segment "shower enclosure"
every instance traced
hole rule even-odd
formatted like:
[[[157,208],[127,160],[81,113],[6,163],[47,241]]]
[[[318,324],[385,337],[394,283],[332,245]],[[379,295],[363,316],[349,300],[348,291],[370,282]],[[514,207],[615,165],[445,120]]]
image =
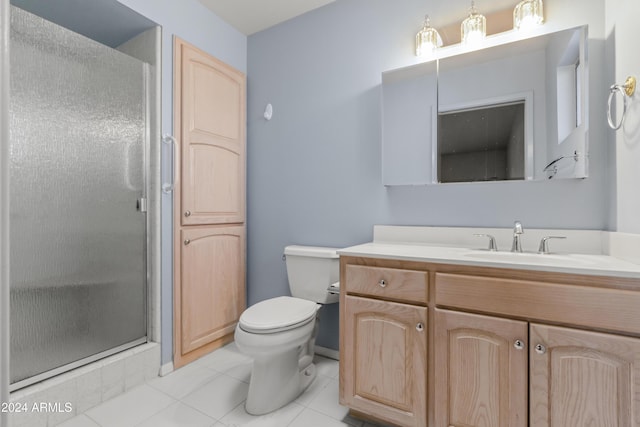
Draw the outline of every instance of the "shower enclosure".
[[[10,352],[10,388],[14,390],[147,341],[146,205],[146,156],[149,144],[148,105],[148,69],[145,63],[12,6],[10,33],[10,99],[9,112],[10,134],[10,305],[11,311]]]

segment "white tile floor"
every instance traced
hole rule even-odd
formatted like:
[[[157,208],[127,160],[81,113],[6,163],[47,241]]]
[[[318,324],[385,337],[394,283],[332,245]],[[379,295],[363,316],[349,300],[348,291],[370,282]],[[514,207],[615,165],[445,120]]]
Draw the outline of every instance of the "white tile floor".
[[[338,361],[316,356],[315,361],[319,374],[310,387],[294,402],[272,413],[258,417],[247,414],[244,408],[251,368],[251,360],[238,352],[234,344],[230,344],[164,377],[156,379],[89,410],[84,414],[62,423],[60,427],[279,427],[337,427],[341,426],[368,427],[374,426],[348,416],[348,409],[338,404]]]

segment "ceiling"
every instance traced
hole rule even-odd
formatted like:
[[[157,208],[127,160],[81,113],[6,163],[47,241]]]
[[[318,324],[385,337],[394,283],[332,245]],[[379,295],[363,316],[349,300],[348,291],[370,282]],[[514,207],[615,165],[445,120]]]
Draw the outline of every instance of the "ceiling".
[[[333,2],[334,0],[213,0],[199,0],[203,5],[215,13],[215,14],[247,36],[253,34],[312,10]]]

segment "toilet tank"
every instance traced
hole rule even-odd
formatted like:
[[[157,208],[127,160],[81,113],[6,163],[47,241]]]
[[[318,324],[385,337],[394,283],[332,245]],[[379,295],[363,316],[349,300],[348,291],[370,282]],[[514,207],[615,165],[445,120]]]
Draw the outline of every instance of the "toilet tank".
[[[303,246],[287,246],[284,251],[289,285],[292,296],[324,304],[338,302],[338,295],[328,294],[327,289],[330,285],[339,281],[339,256],[337,252],[338,248]]]

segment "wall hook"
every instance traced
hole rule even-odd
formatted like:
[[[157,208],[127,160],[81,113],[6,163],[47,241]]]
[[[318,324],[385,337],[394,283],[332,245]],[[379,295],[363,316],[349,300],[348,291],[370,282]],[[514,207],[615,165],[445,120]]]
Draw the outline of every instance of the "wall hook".
[[[264,114],[264,118],[268,121],[271,120],[273,113],[273,109],[272,104],[268,103],[266,106]]]
[[[629,76],[623,85],[619,85],[615,84],[610,87],[610,94],[608,100],[608,104],[607,117],[609,126],[614,130],[618,130],[623,124],[627,112],[628,104],[628,100],[634,95],[636,87],[636,78],[632,76]],[[611,103],[616,93],[620,93],[623,99],[623,109],[620,121],[617,125],[614,122],[611,115]]]

